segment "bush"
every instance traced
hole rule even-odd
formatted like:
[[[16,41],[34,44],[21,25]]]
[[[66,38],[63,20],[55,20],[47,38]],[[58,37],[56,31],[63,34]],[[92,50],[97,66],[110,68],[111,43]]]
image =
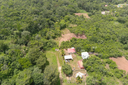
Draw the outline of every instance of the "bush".
[[[128,61],[128,56],[126,56],[125,57]]]
[[[109,64],[113,62],[112,60],[108,59],[107,58],[106,63],[108,63]]]
[[[117,66],[115,62],[111,62],[109,65],[110,68],[113,69],[117,68]]]
[[[125,17],[120,17],[116,20],[121,23],[125,23],[127,21]]]
[[[82,83],[82,79],[78,76],[76,79],[77,84],[81,84]]]
[[[62,67],[63,72],[67,75],[71,75],[72,73],[72,69],[70,65],[66,64],[65,63]]]
[[[128,50],[128,44],[125,44],[124,47],[125,50]]]
[[[118,79],[123,77],[123,76],[125,73],[125,71],[117,69],[114,69],[114,74]]]
[[[124,33],[120,36],[119,41],[123,44],[127,44],[128,42],[128,37],[127,33]]]

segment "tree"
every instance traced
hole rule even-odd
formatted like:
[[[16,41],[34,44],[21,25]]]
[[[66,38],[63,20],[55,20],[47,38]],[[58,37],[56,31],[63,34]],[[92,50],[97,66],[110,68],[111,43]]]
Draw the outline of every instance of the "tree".
[[[124,23],[128,20],[124,17],[120,17],[116,20],[121,23]]]
[[[11,85],[8,79],[7,79],[1,82],[3,83],[0,85]]]
[[[71,75],[72,73],[72,69],[70,65],[66,64],[65,63],[62,67],[63,72],[67,75]]]
[[[42,72],[41,68],[40,70],[39,67],[34,66],[34,69],[33,67],[31,68],[32,72],[33,84],[36,85],[43,85],[43,73],[40,72]]]
[[[19,73],[17,76],[16,81],[16,85],[30,85],[33,81],[31,73],[32,75],[32,71],[28,69],[26,69],[20,72]]]
[[[27,45],[28,41],[29,43],[30,37],[30,32],[28,31],[23,31],[21,34],[21,39],[19,43]]]
[[[34,85],[43,85],[43,73],[34,73],[32,76],[34,83]]]
[[[64,56],[65,54],[64,50],[62,48],[61,53],[61,55]]]
[[[97,80],[93,78],[95,77],[92,76],[88,76],[86,80],[86,84],[89,85],[95,85]]]
[[[9,49],[8,45],[3,42],[4,41],[0,41],[0,52],[4,52],[5,54],[5,51]]]
[[[76,79],[76,82],[79,83],[77,84],[82,83],[82,79],[78,76]]]
[[[28,58],[30,59],[31,63],[35,65],[36,64],[36,60],[40,57],[41,54],[39,48],[34,47],[36,48],[31,48],[28,53]]]
[[[36,60],[36,64],[40,69],[44,69],[46,64],[47,60],[46,56],[41,56]]]
[[[60,25],[60,29],[62,29],[66,28],[66,24],[64,20],[61,20],[59,24]]]
[[[22,58],[17,61],[21,64],[22,68],[22,69],[27,68],[33,65],[31,63],[29,60],[30,59],[24,58]]]
[[[28,45],[30,48],[36,47],[43,48],[43,42],[40,40],[33,40],[29,42]]]
[[[119,39],[122,44],[127,44],[128,42],[128,37],[127,33],[123,33],[120,37]]]
[[[56,67],[53,65],[49,65],[51,66],[47,66],[44,71],[44,74],[43,79],[44,77],[43,81],[45,85],[57,85],[59,78],[59,74]]]

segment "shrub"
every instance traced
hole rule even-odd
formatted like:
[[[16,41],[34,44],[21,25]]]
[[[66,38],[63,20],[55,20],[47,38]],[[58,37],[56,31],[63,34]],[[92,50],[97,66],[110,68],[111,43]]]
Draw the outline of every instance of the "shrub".
[[[128,44],[125,44],[124,47],[125,50],[128,50]]]
[[[117,68],[117,66],[115,62],[111,62],[109,65],[110,68],[113,69]]]
[[[65,63],[62,67],[63,72],[67,75],[71,75],[72,73],[72,69],[70,65],[66,64]]]
[[[125,57],[128,61],[128,56],[126,56]]]
[[[78,76],[76,79],[77,84],[81,84],[82,83],[82,79]]]
[[[108,63],[109,64],[113,62],[112,60],[108,59],[107,58],[106,63]]]
[[[125,17],[120,17],[116,20],[121,23],[125,23],[127,21]]]

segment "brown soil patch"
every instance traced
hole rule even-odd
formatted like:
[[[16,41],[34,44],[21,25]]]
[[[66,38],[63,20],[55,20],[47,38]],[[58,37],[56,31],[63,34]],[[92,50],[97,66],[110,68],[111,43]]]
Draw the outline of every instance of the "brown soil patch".
[[[127,73],[128,71],[128,60],[125,59],[125,57],[120,57],[116,58],[109,58],[114,61],[115,61],[118,67],[118,69],[125,70]]]
[[[75,13],[75,15],[81,16],[82,15],[87,18],[90,18],[87,13]]]
[[[78,36],[73,33],[71,33],[67,28],[66,33],[65,33],[61,35],[62,36],[59,40],[59,47],[61,43],[61,42],[66,41],[68,41],[73,38],[82,39],[86,39],[88,38],[84,35],[78,35]]]

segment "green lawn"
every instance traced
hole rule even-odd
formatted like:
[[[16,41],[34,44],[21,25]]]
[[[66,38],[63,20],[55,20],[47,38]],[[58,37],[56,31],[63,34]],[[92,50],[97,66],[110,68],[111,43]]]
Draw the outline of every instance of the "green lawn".
[[[46,54],[47,60],[49,61],[49,65],[56,65],[57,67],[57,61],[56,56],[54,51],[47,51]]]
[[[77,59],[80,60],[83,58],[77,54],[76,55]]]

